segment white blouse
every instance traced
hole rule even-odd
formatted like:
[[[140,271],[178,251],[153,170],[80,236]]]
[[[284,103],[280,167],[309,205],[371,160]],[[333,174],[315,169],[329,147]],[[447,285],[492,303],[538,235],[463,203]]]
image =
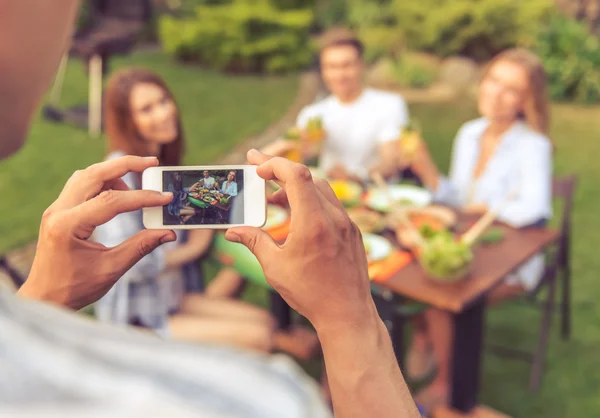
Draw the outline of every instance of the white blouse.
[[[491,209],[500,205],[509,194],[514,193],[515,197],[506,205],[499,215],[499,220],[517,228],[527,226],[552,217],[552,144],[548,138],[532,129],[524,122],[515,122],[511,128],[502,135],[500,142],[478,179],[473,178],[480,151],[480,142],[489,121],[482,118],[464,124],[459,131],[454,142],[449,176],[441,178],[437,189],[434,193],[435,200],[458,207],[462,207],[471,204],[484,204]],[[508,283],[517,281],[530,291],[537,285],[543,271],[544,261],[542,255],[534,257],[518,271],[515,277],[508,277]]]

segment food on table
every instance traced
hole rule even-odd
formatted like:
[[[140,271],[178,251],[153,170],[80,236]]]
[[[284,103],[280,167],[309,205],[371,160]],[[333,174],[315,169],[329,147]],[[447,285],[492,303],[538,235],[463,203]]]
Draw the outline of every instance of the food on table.
[[[390,242],[385,238],[381,236],[367,233],[362,236],[368,262],[376,262],[384,259],[388,257],[392,252],[393,248]]]
[[[384,226],[384,221],[383,217],[379,214],[375,212],[365,209],[360,208],[348,210],[347,214],[354,223],[358,226],[359,230],[363,233],[368,233],[380,231]]]
[[[331,180],[330,184],[336,196],[343,204],[348,205],[352,205],[360,200],[362,189],[360,185],[356,183],[343,180]]]
[[[203,201],[207,203],[211,203],[216,201],[216,199],[210,195],[209,194],[205,194],[202,198]]]
[[[412,206],[414,205],[414,201],[408,198],[402,198],[394,202],[396,205],[401,206]]]
[[[281,207],[276,205],[269,204],[267,207],[267,213],[266,222],[264,228],[269,229],[277,227],[283,224],[289,217],[287,211]]]
[[[229,198],[223,197],[221,197],[220,200],[219,200],[222,205],[224,205],[228,204],[229,200]]]
[[[424,246],[420,250],[419,257],[419,261],[424,270],[430,277],[443,282],[451,282],[459,280],[465,277],[468,273],[473,260],[473,254],[470,247],[456,239],[454,235],[448,231],[441,231],[426,241]]]
[[[430,238],[440,231],[444,231],[456,224],[456,215],[451,209],[441,206],[429,206],[422,208],[413,208],[405,210],[406,216],[419,231],[424,240]],[[390,214],[388,218],[387,224],[396,230],[397,238],[402,245],[408,248],[414,247],[415,241],[412,235],[395,217],[398,215]]]
[[[405,209],[412,208],[421,208],[430,204],[432,200],[432,193],[425,189],[411,185],[387,185],[388,193],[375,186],[369,190],[365,198],[365,202],[368,207],[381,212],[390,212],[394,208],[401,207]]]
[[[306,129],[307,135],[310,142],[317,143],[321,142],[325,137],[325,132],[323,128],[323,122],[321,116],[316,116],[308,119]]]
[[[482,236],[479,240],[481,243],[486,244],[494,244],[499,242],[503,240],[504,238],[504,231],[498,228],[492,228]]]

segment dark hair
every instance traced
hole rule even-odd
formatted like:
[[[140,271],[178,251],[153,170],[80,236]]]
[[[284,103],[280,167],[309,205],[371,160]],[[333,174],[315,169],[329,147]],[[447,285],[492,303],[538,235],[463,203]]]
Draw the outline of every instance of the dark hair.
[[[359,57],[362,58],[364,54],[364,45],[360,39],[349,30],[344,28],[333,28],[322,35],[320,42],[319,55],[320,58],[325,49],[332,47],[343,46],[352,46],[357,52]]]
[[[166,84],[158,75],[145,69],[131,68],[113,73],[107,85],[105,99],[106,132],[109,143],[109,151],[119,150],[132,155],[147,156],[147,142],[141,137],[133,120],[131,112],[130,97],[134,86],[140,83],[146,83],[153,84],[161,88],[171,100],[175,101],[173,96]],[[173,166],[180,165],[184,140],[181,125],[179,110],[177,106],[177,119],[178,135],[174,142],[161,146],[159,160],[162,165]]]

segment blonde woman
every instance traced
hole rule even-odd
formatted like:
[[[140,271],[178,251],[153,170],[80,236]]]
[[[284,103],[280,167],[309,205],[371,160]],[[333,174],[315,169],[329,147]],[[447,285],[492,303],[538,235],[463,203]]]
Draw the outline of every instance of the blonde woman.
[[[473,213],[482,213],[496,206],[510,195],[514,196],[500,214],[499,219],[517,228],[544,224],[552,216],[551,191],[553,146],[547,135],[550,119],[546,75],[539,58],[525,49],[510,49],[499,54],[491,62],[482,78],[478,100],[478,110],[482,117],[464,124],[459,131],[454,142],[449,177],[441,175],[425,146],[421,147],[411,165],[423,182],[434,194],[436,200]],[[425,315],[424,326],[417,330],[408,362],[408,372],[414,376],[427,374],[428,367],[437,362],[438,373],[434,381],[421,395],[421,402],[429,407],[448,402],[450,377],[451,319],[449,314],[431,308]],[[510,276],[489,295],[489,300],[495,302],[522,294],[535,288],[543,273],[544,261],[542,255],[536,255],[515,274]]]

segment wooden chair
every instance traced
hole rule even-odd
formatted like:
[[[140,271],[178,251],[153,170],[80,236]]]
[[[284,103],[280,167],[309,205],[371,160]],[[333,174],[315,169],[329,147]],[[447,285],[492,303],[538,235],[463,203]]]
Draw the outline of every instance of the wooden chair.
[[[44,114],[50,120],[71,122],[77,125],[87,126],[89,133],[94,136],[100,134],[102,123],[102,77],[107,73],[109,59],[114,55],[121,55],[129,53],[135,45],[137,38],[145,23],[151,19],[151,5],[150,0],[92,0],[90,4],[90,12],[87,24],[74,35],[69,52],[85,61],[89,76],[88,101],[88,108],[79,106],[71,109],[61,110],[59,106],[69,53],[65,54],[58,70],[55,81],[51,91],[49,105],[44,108]]]
[[[553,316],[559,312],[561,323],[561,335],[563,340],[569,339],[571,334],[571,267],[570,263],[571,225],[571,219],[573,207],[573,198],[577,180],[576,176],[566,176],[568,177],[555,178],[553,182],[553,198],[562,201],[562,215],[560,219],[560,237],[555,247],[548,256],[545,271],[541,281],[535,289],[524,298],[527,303],[522,306],[533,306],[541,310],[541,319],[536,347],[534,353],[507,347],[489,346],[490,350],[497,354],[527,361],[531,363],[529,385],[530,391],[537,391],[541,383]],[[556,309],[557,287],[560,286],[562,290],[558,304],[559,310]]]

